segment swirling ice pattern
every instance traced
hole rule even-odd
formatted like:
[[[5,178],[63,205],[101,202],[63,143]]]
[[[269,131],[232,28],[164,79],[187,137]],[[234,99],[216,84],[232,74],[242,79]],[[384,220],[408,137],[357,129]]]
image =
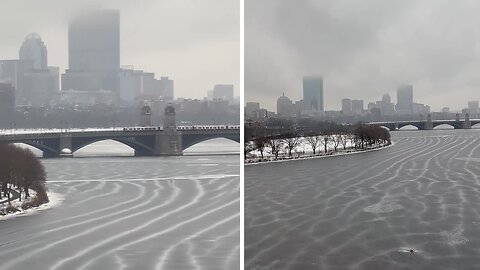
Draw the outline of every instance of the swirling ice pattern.
[[[383,150],[337,157],[247,166],[245,170],[245,269],[474,269],[480,269],[480,130],[453,130],[448,131],[400,132],[392,133],[395,146]]]
[[[206,157],[138,158],[88,158],[44,160],[49,176],[49,189],[66,197],[60,206],[33,215],[0,221],[0,269],[186,269],[239,269],[239,231],[239,173],[238,156],[213,156]],[[215,165],[202,167],[206,163]]]

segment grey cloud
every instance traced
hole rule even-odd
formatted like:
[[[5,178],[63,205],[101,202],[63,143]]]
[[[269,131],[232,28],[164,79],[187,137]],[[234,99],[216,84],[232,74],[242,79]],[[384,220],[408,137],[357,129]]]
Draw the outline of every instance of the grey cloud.
[[[62,70],[68,67],[68,23],[71,18],[92,9],[115,8],[120,10],[121,22],[121,63],[125,65],[133,65],[137,68],[155,72],[158,76],[165,75],[175,79],[176,96],[191,97],[202,97],[217,83],[231,83],[235,85],[236,94],[239,94],[239,50],[240,46],[239,33],[239,0],[144,0],[140,1],[128,0],[74,0],[2,0],[0,6],[3,14],[0,18],[0,58],[18,58],[18,50],[26,35],[31,32],[39,33],[47,46],[49,57],[49,64],[60,66]]]
[[[480,3],[476,1],[427,0],[421,1],[374,0],[370,1],[341,0],[263,1],[257,5],[258,1],[246,0],[245,51],[245,84],[246,100],[257,100],[271,109],[275,108],[275,100],[284,90],[292,99],[301,99],[301,78],[307,74],[320,74],[324,76],[326,109],[338,109],[342,97],[360,98],[370,101],[379,100],[384,92],[388,92],[395,99],[396,86],[403,83],[413,83],[416,101],[429,104],[436,110],[448,105],[455,109],[466,107],[467,100],[480,98],[476,91],[480,86],[477,74],[480,69],[480,32],[476,26],[480,23]]]

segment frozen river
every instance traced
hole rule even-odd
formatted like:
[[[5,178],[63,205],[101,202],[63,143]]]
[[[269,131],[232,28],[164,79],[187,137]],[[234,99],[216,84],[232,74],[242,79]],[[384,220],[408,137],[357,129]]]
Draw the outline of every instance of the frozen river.
[[[451,130],[446,131],[407,131],[391,133],[395,144],[390,148],[366,153],[326,158],[247,166],[245,172],[245,269],[433,269],[480,269],[480,130]]]
[[[239,144],[221,140],[212,140],[191,148],[182,157],[128,157],[134,153],[127,147],[109,141],[98,143],[78,152],[77,158],[53,159],[42,159],[48,173],[48,187],[50,191],[63,195],[64,199],[58,206],[27,216],[22,216],[0,221],[0,269],[188,269],[238,269],[240,264],[239,229]]]

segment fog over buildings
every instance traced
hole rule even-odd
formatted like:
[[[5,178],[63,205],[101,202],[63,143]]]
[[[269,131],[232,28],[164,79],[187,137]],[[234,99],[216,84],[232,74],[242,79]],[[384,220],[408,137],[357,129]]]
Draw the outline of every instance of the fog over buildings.
[[[397,89],[403,85],[413,85],[415,103],[431,105],[431,111],[439,111],[444,107],[459,111],[466,106],[467,102],[480,99],[480,29],[476,26],[480,24],[480,1],[464,1],[410,0],[400,1],[306,0],[293,1],[281,0],[267,0],[261,1],[245,0],[245,101],[260,102],[262,107],[275,112],[277,99],[284,92],[292,101],[301,100],[303,96],[302,78],[306,75],[316,74],[323,77],[323,90],[325,110],[341,110],[342,99],[364,100],[366,104],[377,101],[386,93],[392,97],[391,102],[397,103]],[[407,89],[402,98],[411,100]]]
[[[59,67],[57,72],[64,73],[67,69],[73,72],[89,68],[81,65],[90,61],[82,62],[82,56],[76,47],[79,37],[70,37],[75,43],[69,43],[69,28],[81,28],[85,25],[69,24],[75,19],[96,10],[110,9],[119,11],[119,48],[112,48],[111,62],[100,59],[102,63],[110,63],[116,65],[129,65],[153,73],[161,80],[160,76],[167,76],[175,81],[175,97],[202,98],[215,84],[234,84],[235,97],[239,95],[239,2],[231,0],[181,1],[161,1],[149,0],[140,2],[127,0],[87,1],[57,0],[41,1],[25,0],[5,0],[0,4],[3,14],[0,18],[0,31],[1,35],[0,52],[0,59],[19,59],[19,46],[29,47],[24,38],[30,33],[37,33],[48,50],[48,65]],[[105,35],[99,32],[99,38]],[[69,49],[71,53],[69,63]],[[164,84],[170,83],[166,79]]]

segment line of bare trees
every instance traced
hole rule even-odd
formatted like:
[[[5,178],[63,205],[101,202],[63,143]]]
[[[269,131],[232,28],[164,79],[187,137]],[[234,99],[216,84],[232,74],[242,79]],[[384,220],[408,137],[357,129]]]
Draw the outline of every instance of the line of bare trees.
[[[356,146],[360,147],[363,149],[366,145],[370,146],[375,144],[384,143],[390,144],[391,142],[390,134],[388,130],[379,126],[373,125],[359,125],[354,128],[352,133],[357,139]]]
[[[12,193],[19,194],[19,200],[22,201],[22,189],[26,201],[30,196],[29,189],[34,190],[37,195],[22,206],[22,207],[27,208],[31,206],[35,206],[49,202],[46,185],[45,186],[46,177],[46,173],[43,165],[37,157],[28,149],[23,148],[10,144],[0,144],[0,191],[7,200],[7,201],[10,206]]]
[[[322,148],[325,154],[331,145],[336,153],[340,147],[345,151],[350,144],[355,149],[363,149],[377,145],[387,145],[391,143],[389,131],[379,126],[367,125],[362,125],[357,125],[335,131],[311,131],[305,134],[286,134],[266,137],[261,135],[257,136],[253,135],[251,140],[245,142],[244,147],[245,159],[253,151],[259,151],[262,160],[264,157],[265,149],[269,146],[270,152],[277,160],[282,149],[290,158],[295,149],[302,143],[309,145],[315,156]]]

